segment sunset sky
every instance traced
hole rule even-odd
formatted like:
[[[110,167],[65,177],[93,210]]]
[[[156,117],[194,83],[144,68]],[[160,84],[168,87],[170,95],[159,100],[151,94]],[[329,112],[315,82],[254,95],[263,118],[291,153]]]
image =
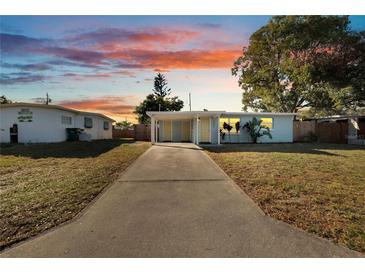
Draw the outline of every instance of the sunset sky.
[[[214,110],[241,111],[241,91],[230,70],[235,59],[240,56],[243,46],[247,46],[250,35],[256,30],[268,22],[270,16],[61,16],[1,16],[1,73],[0,78],[1,94],[12,100],[24,102],[34,102],[35,98],[42,97],[48,92],[54,103],[72,108],[103,113],[117,120],[134,119],[133,108],[148,94],[152,92],[154,77],[159,70],[165,74],[174,95],[179,96],[185,103],[184,111],[188,109],[188,92],[192,93],[192,110]],[[353,30],[365,30],[365,16],[350,16]]]

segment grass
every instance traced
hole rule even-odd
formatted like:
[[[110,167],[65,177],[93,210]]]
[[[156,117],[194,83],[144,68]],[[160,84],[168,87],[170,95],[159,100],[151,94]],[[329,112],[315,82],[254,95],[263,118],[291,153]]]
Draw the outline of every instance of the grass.
[[[149,147],[149,143],[125,141],[126,140],[102,140],[90,142],[76,142],[52,144],[2,146],[0,161],[0,250],[10,245],[40,233],[50,228],[69,220],[79,213],[83,208],[124,170],[140,155]]]
[[[207,147],[207,152],[210,156],[262,209],[268,215],[296,226],[311,233],[313,233],[354,250],[365,253],[365,147],[346,145],[292,144],[247,144],[243,145],[224,145],[220,147]]]

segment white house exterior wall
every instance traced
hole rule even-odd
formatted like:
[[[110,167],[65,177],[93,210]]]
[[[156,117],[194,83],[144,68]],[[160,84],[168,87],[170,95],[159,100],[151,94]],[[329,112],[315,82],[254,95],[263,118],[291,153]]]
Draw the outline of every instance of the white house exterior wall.
[[[111,139],[112,137],[112,126],[111,122],[96,115],[77,115],[76,118],[76,122],[75,127],[78,128],[84,129],[84,132],[91,135],[91,139],[93,140],[102,139]],[[91,118],[93,122],[93,124],[92,128],[85,128],[84,125],[84,118],[86,117]],[[107,121],[109,124],[109,128],[108,130],[104,130],[104,121]]]
[[[293,142],[293,116],[276,116],[274,115],[267,118],[273,118],[273,127],[270,131],[272,136],[272,140],[268,136],[264,136],[258,139],[258,143],[278,143]],[[241,128],[239,135],[239,142],[246,143],[251,142],[250,138],[246,130]],[[241,127],[247,122],[251,121],[253,117],[261,118],[258,114],[257,116],[243,116],[239,117],[240,119],[240,125]],[[236,130],[234,129],[231,131],[233,132]]]
[[[10,128],[16,123],[18,127],[18,143],[45,143],[66,141],[66,128],[75,128],[75,127],[84,129],[84,116],[71,111],[62,110],[50,108],[19,106],[17,107],[12,107],[0,108],[0,143],[10,143]],[[93,119],[93,129],[85,129],[86,132],[91,134],[91,139],[108,139],[112,138],[112,127],[111,122],[96,115],[90,115],[86,117],[89,117]],[[18,112],[22,109],[28,109],[32,114],[32,122],[20,122],[18,118],[19,116]],[[72,118],[72,124],[62,124],[62,116],[67,116]],[[103,130],[103,121],[108,121],[109,125],[109,130]]]

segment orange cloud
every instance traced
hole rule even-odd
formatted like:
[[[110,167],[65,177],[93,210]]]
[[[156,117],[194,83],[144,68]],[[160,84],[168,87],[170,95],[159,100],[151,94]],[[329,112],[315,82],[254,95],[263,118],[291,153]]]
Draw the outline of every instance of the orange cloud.
[[[138,102],[139,98],[135,96],[106,96],[104,97],[99,97],[94,99],[74,100],[66,100],[58,102],[58,104],[65,107],[72,108],[77,110],[95,112],[101,113],[110,117],[118,121],[127,119],[132,122],[137,122],[134,112],[135,106]]]
[[[138,30],[133,30],[121,28],[104,28],[82,33],[66,38],[67,41],[74,45],[88,46],[93,49],[104,51],[112,51],[121,50],[126,47],[131,48],[144,48],[149,47],[149,48],[158,46],[175,45],[192,39],[200,34],[200,33],[194,30],[166,28],[162,29],[158,28],[150,28]]]
[[[125,64],[126,69],[132,66],[140,68],[148,68],[156,70],[164,71],[172,69],[206,69],[227,68],[231,67],[234,61],[239,57],[243,50],[239,49],[224,49],[202,50],[165,51],[143,50],[137,50],[117,51],[106,53],[104,57],[121,61],[120,67],[124,67],[124,60],[131,61]]]

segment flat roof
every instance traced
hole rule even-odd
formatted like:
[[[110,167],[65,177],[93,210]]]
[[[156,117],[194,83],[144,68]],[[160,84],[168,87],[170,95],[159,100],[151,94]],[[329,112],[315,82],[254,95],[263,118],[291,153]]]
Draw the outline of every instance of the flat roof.
[[[99,113],[89,112],[81,111],[57,105],[47,104],[26,103],[12,103],[10,104],[0,104],[0,108],[22,107],[33,107],[49,109],[56,109],[71,112],[78,114],[91,115],[99,116],[110,121],[115,122],[115,120],[103,114]]]
[[[294,116],[298,114],[294,113],[284,113],[262,112],[237,112],[215,111],[175,111],[177,112],[171,111],[148,111],[147,114],[149,117],[153,117],[157,119],[189,119],[199,117],[224,116],[222,117],[245,116]]]

